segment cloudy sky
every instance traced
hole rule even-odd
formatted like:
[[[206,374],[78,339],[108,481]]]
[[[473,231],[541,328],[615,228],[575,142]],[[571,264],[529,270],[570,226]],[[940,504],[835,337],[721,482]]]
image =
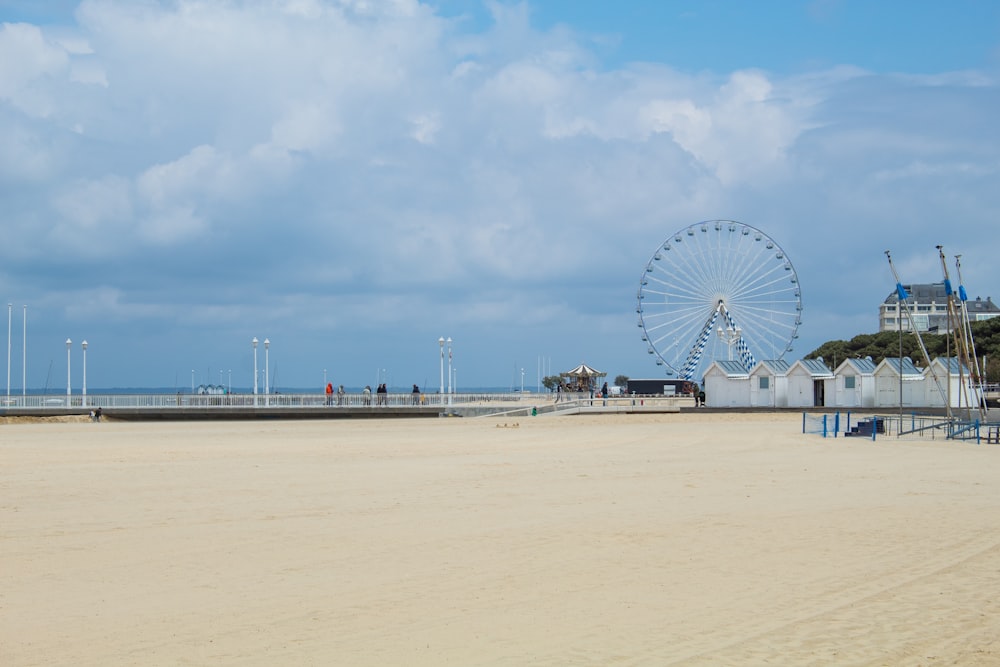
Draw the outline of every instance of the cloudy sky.
[[[90,391],[103,387],[188,387],[191,382],[252,385],[252,338],[269,339],[269,375],[278,389],[335,383],[438,387],[440,337],[452,337],[456,386],[518,386],[535,389],[540,366],[558,373],[584,361],[614,376],[662,377],[636,327],[636,294],[646,261],[672,233],[702,220],[735,219],[766,232],[790,257],[802,288],[802,323],[790,362],[829,340],[877,330],[877,307],[895,285],[883,251],[891,250],[904,283],[941,280],[935,245],[960,255],[969,296],[1000,300],[1000,86],[1000,4],[986,0],[869,2],[865,0],[762,2],[635,0],[626,2],[425,0],[0,0],[0,294],[12,305],[10,385],[65,391],[69,337],[73,391],[80,387],[84,338]],[[27,313],[27,365],[22,365],[24,305]]]

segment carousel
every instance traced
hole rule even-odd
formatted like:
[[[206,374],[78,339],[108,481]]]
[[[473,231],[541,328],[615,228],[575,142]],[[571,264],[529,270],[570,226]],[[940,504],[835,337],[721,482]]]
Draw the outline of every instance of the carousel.
[[[585,364],[581,364],[570,371],[559,373],[560,377],[566,391],[575,392],[587,392],[597,389],[598,382],[598,378],[606,377],[607,373],[595,369]]]

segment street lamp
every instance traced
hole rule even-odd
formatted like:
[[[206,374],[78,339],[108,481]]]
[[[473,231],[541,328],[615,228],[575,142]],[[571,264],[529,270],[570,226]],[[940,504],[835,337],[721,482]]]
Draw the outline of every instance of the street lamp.
[[[26,317],[27,307],[26,303],[23,307],[23,327],[22,350],[22,396],[26,396]]]
[[[67,354],[67,397],[71,396],[71,369],[70,365],[71,355],[71,347],[72,343],[71,339],[67,338],[66,342]]]
[[[191,393],[194,394],[195,388],[195,371],[193,368],[191,371]]]
[[[228,369],[228,393],[231,394],[231,373],[232,373],[231,369]]]
[[[83,340],[81,344],[83,357],[82,380],[82,395],[84,398],[84,405],[86,405],[87,383],[86,379],[87,377],[87,365],[86,361],[87,357],[86,355],[88,344],[86,340]]]
[[[521,368],[521,385],[520,390],[523,395],[524,389],[524,375],[525,373],[524,368]]]
[[[446,341],[448,345],[448,404],[452,405],[452,362],[453,358],[452,347],[452,340],[449,336]]]
[[[737,344],[741,338],[742,330],[740,326],[733,327],[730,325],[724,330],[720,325],[717,329],[717,337],[727,345],[728,349],[728,357],[729,361],[733,361],[733,346]]]
[[[258,386],[257,375],[258,371],[257,362],[257,352],[258,340],[255,336],[251,341],[253,350],[253,394],[257,396],[258,390]]]
[[[264,387],[264,391],[265,395],[269,394],[269,347],[270,343],[269,339],[265,338],[264,342],[265,352]]]
[[[440,379],[439,394],[440,400],[443,404],[444,398],[444,348],[445,340],[443,337],[439,337],[440,359]]]
[[[8,324],[7,359],[7,396],[9,399],[10,393],[10,370],[11,348],[11,339],[12,303],[8,303]]]

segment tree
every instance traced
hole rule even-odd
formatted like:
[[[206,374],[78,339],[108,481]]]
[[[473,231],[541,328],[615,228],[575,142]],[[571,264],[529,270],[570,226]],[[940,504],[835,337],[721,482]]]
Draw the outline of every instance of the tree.
[[[887,357],[896,358],[900,356],[909,357],[918,365],[925,364],[917,338],[912,332],[903,331],[901,344],[899,331],[886,331],[873,334],[860,334],[848,341],[840,340],[828,341],[804,357],[808,359],[820,357],[834,369],[845,359],[871,357],[872,361],[877,364]],[[981,364],[984,356],[987,360],[987,368],[982,369],[985,380],[990,383],[1000,381],[1000,316],[992,319],[970,323],[977,355]],[[956,347],[953,335],[925,333],[921,336],[931,360],[936,357],[949,355],[956,356]]]
[[[627,375],[617,375],[614,380],[614,384],[617,386],[622,387],[626,387],[629,379]]]
[[[542,385],[547,388],[550,392],[555,390],[561,382],[561,377],[557,375],[555,376],[546,376],[542,378]]]

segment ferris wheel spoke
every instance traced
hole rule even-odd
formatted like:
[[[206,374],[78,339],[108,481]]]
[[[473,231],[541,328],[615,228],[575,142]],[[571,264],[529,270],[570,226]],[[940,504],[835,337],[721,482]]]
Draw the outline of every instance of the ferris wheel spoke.
[[[663,251],[671,256],[666,260],[673,271],[668,271],[661,258],[659,268],[664,273],[663,282],[673,285],[676,289],[681,290],[695,297],[702,296],[696,288],[705,284],[705,276],[702,269],[692,264],[687,257],[680,256],[678,252],[671,251]]]
[[[740,289],[734,296],[738,298],[753,298],[758,295],[765,294],[769,294],[776,286],[780,285],[784,288],[786,285],[791,287],[790,278],[783,267],[773,267],[758,272],[754,275],[740,282]]]
[[[794,325],[777,321],[755,314],[750,315],[743,313],[738,316],[738,320],[746,323],[742,325],[744,330],[750,332],[747,337],[758,355],[768,354],[771,359],[778,353],[784,353],[793,336]],[[780,345],[775,341],[783,341]]]
[[[653,334],[658,338],[666,334],[699,327],[705,320],[703,309],[691,310],[675,314],[673,317],[667,318],[661,315],[657,314],[644,318],[647,325],[647,332]]]

